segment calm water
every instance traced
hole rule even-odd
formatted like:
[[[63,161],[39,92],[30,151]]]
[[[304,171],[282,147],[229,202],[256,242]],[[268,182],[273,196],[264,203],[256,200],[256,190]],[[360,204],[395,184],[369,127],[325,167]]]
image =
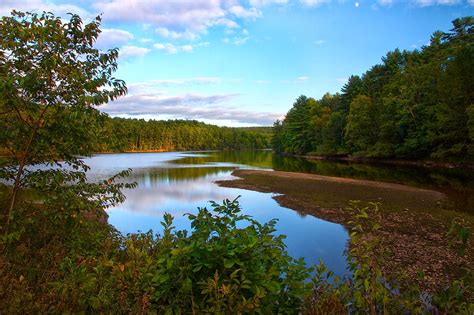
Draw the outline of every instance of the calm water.
[[[346,264],[343,255],[348,237],[347,231],[340,225],[324,221],[311,216],[304,216],[290,209],[279,206],[272,198],[272,194],[216,186],[215,180],[235,179],[230,175],[235,168],[248,168],[268,169],[314,173],[324,175],[387,181],[434,189],[441,191],[447,194],[453,206],[460,210],[474,213],[474,173],[463,170],[446,170],[409,167],[378,166],[327,161],[317,161],[277,156],[267,151],[246,151],[247,152],[145,153],[113,154],[97,155],[85,161],[92,167],[91,178],[104,178],[127,168],[133,168],[133,173],[129,180],[139,183],[137,189],[125,191],[127,199],[123,204],[109,210],[109,222],[123,233],[152,230],[157,233],[161,232],[160,220],[165,212],[171,213],[175,218],[175,226],[179,229],[190,229],[190,224],[184,213],[196,213],[198,207],[209,206],[208,200],[220,201],[241,196],[240,202],[244,213],[249,214],[261,222],[265,222],[273,218],[278,218],[277,233],[288,235],[285,242],[291,255],[297,258],[302,257],[310,264],[316,263],[320,258],[339,275],[345,274]]]
[[[278,233],[287,235],[285,242],[289,252],[294,258],[304,257],[308,264],[316,264],[320,258],[339,275],[345,274],[346,264],[343,255],[348,237],[347,231],[340,225],[324,221],[311,216],[304,216],[290,209],[279,206],[272,198],[273,194],[238,189],[218,187],[213,181],[236,178],[230,175],[234,168],[269,168],[268,158],[272,156],[268,152],[248,153],[240,159],[239,154],[231,155],[213,152],[192,154],[191,153],[138,153],[97,155],[85,161],[91,166],[91,174],[93,178],[102,178],[127,168],[133,168],[133,174],[129,179],[138,183],[137,189],[124,191],[127,198],[124,203],[108,211],[110,223],[123,233],[130,233],[152,229],[155,232],[162,232],[160,221],[165,212],[171,213],[175,218],[175,226],[179,229],[190,229],[190,222],[183,214],[188,213],[196,213],[198,207],[209,207],[209,200],[221,201],[225,199],[233,199],[240,195],[240,203],[244,213],[252,216],[262,223],[274,218],[278,218],[277,229]]]

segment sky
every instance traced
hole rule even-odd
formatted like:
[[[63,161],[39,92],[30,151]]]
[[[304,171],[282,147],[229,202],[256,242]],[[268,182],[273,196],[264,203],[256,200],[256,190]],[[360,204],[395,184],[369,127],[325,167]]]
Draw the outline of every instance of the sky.
[[[374,0],[192,0],[79,0],[75,1],[47,0],[0,0],[0,15],[8,15],[13,10],[40,12],[45,10],[66,18],[68,12],[79,14],[85,21],[89,21],[98,14],[102,14],[102,31],[95,45],[101,49],[119,47],[120,53],[116,77],[126,81],[129,95],[98,108],[112,116],[152,119],[192,119],[223,126],[271,126],[276,119],[282,119],[298,96],[303,95],[320,98],[327,92],[338,93],[350,75],[360,75],[379,62],[387,52],[396,49],[414,50],[429,44],[430,36],[435,30],[448,31],[452,28],[451,20],[474,14],[474,0]]]

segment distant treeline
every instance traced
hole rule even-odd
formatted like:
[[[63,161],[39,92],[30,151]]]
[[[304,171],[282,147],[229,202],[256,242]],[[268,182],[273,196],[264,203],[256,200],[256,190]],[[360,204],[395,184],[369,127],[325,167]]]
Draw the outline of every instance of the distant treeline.
[[[108,151],[136,151],[159,150],[169,151],[176,150],[220,150],[233,149],[237,150],[246,149],[266,149],[271,147],[271,127],[245,128],[241,128],[221,127],[192,120],[174,120],[162,121],[137,119],[111,118],[107,116],[102,116],[100,139],[97,145],[97,151],[107,152]]]
[[[274,133],[273,146],[276,151],[297,154],[343,155],[347,154],[366,157],[421,159],[447,159],[472,161],[474,156],[474,37],[473,16],[453,20],[454,28],[449,32],[435,32],[431,37],[430,43],[419,50],[409,51],[394,50],[382,58],[382,63],[374,66],[361,76],[351,76],[340,92],[333,95],[328,93],[318,100],[302,96],[297,99],[283,121],[277,121],[274,125]]]

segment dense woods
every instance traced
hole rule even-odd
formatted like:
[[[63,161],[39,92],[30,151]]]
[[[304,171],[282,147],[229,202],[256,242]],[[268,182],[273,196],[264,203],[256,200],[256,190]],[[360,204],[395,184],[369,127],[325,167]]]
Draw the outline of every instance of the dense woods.
[[[100,132],[100,138],[97,142],[97,151],[136,151],[159,150],[169,151],[178,150],[222,150],[233,149],[237,150],[246,149],[263,149],[270,148],[271,128],[242,128],[220,127],[196,121],[184,120],[173,120],[163,121],[136,119],[112,118],[106,116],[101,118],[99,126]]]
[[[387,53],[380,64],[375,65],[361,76],[354,75],[350,77],[340,92],[333,95],[328,93],[318,100],[301,95],[295,102],[283,121],[277,121],[274,125],[275,134],[272,145],[276,151],[297,154],[342,155],[348,154],[356,156],[386,158],[461,160],[470,161],[474,160],[474,17],[465,17],[453,21],[453,29],[448,32],[436,32],[432,34],[429,45],[423,46],[420,50],[406,51],[395,50]]]

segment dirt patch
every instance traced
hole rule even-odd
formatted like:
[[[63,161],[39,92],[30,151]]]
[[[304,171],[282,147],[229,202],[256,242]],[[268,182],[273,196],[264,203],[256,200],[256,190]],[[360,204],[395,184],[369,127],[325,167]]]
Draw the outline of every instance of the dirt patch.
[[[383,224],[378,236],[384,239],[392,258],[386,260],[383,269],[388,274],[403,271],[413,280],[420,270],[425,274],[422,285],[425,290],[437,290],[461,274],[461,267],[474,269],[472,245],[463,256],[458,255],[454,249],[450,248],[446,235],[452,219],[456,216],[463,217],[472,229],[474,219],[466,214],[455,212],[448,208],[445,195],[441,192],[397,184],[344,178],[330,177],[311,174],[273,171],[249,170],[236,170],[232,174],[243,179],[217,182],[221,186],[282,194],[274,197],[280,205],[308,215],[312,215],[325,220],[341,224],[347,227],[351,216],[344,210],[349,204],[350,200],[373,201],[382,203]]]

